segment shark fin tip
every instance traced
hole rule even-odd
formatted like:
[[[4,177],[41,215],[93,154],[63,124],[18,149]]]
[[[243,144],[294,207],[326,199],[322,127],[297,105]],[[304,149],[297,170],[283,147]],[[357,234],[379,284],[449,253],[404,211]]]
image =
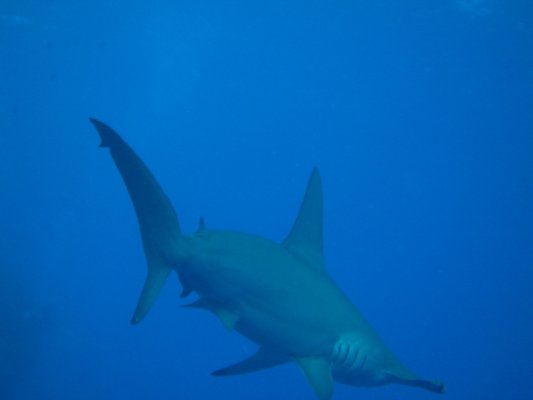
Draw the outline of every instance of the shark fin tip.
[[[90,117],[89,120],[94,126],[100,136],[101,141],[99,147],[103,148],[110,147],[115,143],[120,140],[120,136],[110,127],[104,123],[96,119],[97,118]]]
[[[197,234],[201,234],[206,230],[205,221],[203,217],[200,217],[199,224],[197,231]]]
[[[446,387],[444,383],[439,381],[436,381],[435,384],[436,388],[435,392],[441,394],[445,393],[446,391]]]

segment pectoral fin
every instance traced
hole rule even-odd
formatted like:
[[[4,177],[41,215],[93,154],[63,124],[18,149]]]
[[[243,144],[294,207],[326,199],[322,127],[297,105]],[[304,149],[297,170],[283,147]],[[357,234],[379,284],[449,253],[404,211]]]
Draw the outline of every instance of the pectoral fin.
[[[214,314],[219,318],[223,325],[225,329],[229,331],[233,331],[237,322],[239,318],[238,314],[224,307],[201,298],[191,303],[184,306],[190,308],[195,308],[208,310]]]
[[[273,352],[266,348],[262,347],[253,355],[239,362],[213,372],[212,373],[213,376],[224,376],[244,374],[250,373],[270,368],[292,361],[288,356]]]
[[[214,310],[214,311],[221,321],[224,327],[227,331],[233,331],[238,320],[239,319],[238,314],[229,310],[222,308]]]
[[[296,361],[304,373],[309,383],[312,387],[320,400],[328,400],[332,397],[333,391],[333,379],[330,365],[325,359],[321,358],[305,357],[307,358],[298,358]]]

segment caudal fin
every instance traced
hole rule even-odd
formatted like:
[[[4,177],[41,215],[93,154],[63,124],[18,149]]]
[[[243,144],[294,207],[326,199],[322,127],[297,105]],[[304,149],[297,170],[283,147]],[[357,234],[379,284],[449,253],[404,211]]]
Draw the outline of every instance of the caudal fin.
[[[109,148],[112,157],[125,183],[135,210],[141,233],[144,250],[148,266],[147,277],[131,322],[135,324],[141,321],[151,308],[172,269],[171,263],[180,234],[179,222],[175,212],[168,198],[151,172],[130,146],[110,127],[94,118],[90,118],[90,122],[94,125],[100,136],[101,140],[100,146]]]

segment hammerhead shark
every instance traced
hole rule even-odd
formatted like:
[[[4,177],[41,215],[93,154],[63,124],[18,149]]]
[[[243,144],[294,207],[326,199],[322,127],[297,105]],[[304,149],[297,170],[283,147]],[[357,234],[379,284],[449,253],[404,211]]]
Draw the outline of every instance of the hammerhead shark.
[[[321,179],[318,169],[313,169],[298,215],[287,237],[281,244],[255,235],[229,231],[207,229],[202,218],[196,232],[191,236],[182,234],[177,216],[171,203],[152,173],[131,147],[110,127],[96,119],[90,118],[101,139],[100,147],[108,148],[127,188],[136,213],[148,268],[146,279],[131,322],[136,325],[147,315],[171,272],[175,270],[182,285],[181,297],[186,297],[195,292],[198,298],[187,306],[208,310],[220,319],[224,327],[238,332],[258,345],[258,351],[246,359],[213,372],[214,377],[251,373],[294,361],[301,369],[319,399],[326,400],[332,398],[334,381],[353,386],[374,386],[396,383],[418,387],[437,393],[444,393],[444,386],[442,382],[421,379],[402,364],[326,272],[323,254],[323,200]]]

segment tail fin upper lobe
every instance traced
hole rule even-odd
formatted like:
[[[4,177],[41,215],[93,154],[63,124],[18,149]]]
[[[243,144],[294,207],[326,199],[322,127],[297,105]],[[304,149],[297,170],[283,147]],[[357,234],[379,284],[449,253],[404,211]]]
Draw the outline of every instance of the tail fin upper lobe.
[[[100,136],[101,140],[100,146],[109,148],[112,157],[122,177],[134,206],[141,233],[144,250],[148,266],[148,273],[134,314],[131,321],[134,324],[139,322],[148,312],[155,301],[163,285],[172,269],[173,255],[180,236],[180,229],[177,216],[168,198],[153,175],[144,163],[129,145],[111,127],[91,117],[90,122],[94,125]]]

